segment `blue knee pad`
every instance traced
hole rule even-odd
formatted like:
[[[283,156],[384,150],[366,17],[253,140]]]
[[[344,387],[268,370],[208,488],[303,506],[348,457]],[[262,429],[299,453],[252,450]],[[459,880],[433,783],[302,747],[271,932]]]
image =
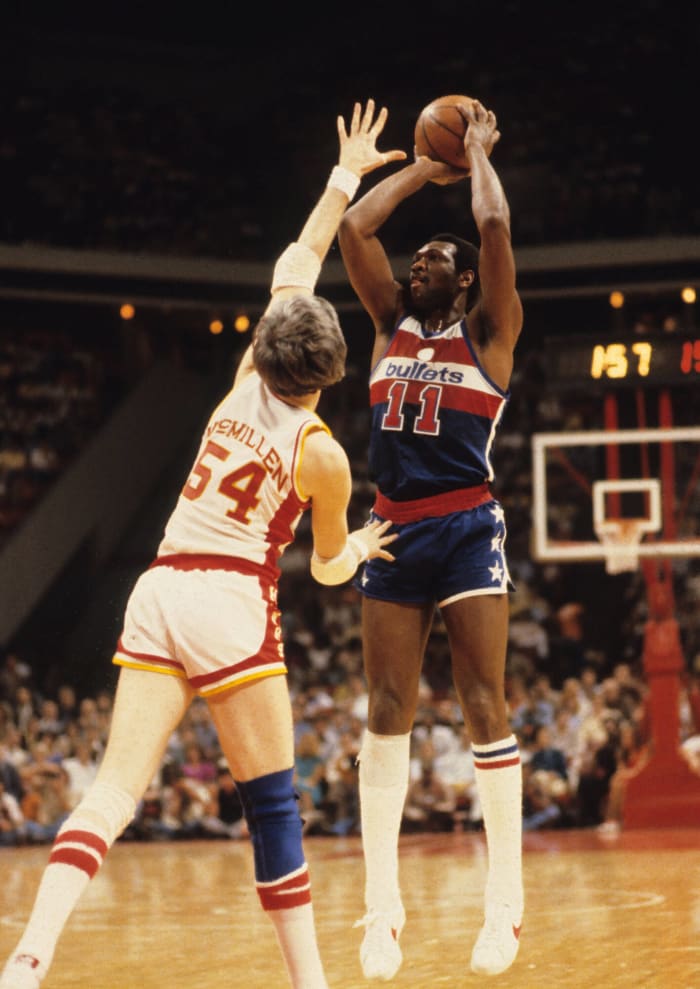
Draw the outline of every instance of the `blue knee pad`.
[[[305,862],[302,846],[302,824],[292,783],[294,770],[290,768],[256,778],[245,783],[236,781],[236,785],[241,801],[250,833],[254,852],[255,878],[257,882],[272,882],[299,869]]]

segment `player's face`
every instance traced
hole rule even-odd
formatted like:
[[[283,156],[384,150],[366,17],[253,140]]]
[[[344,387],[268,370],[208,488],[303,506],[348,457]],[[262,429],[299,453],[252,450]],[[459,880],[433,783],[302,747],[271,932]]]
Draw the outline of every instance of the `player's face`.
[[[412,261],[409,274],[409,286],[412,303],[416,310],[422,312],[429,312],[435,309],[449,307],[459,290],[458,278],[455,265],[456,245],[446,242],[433,241],[426,244],[416,252]]]

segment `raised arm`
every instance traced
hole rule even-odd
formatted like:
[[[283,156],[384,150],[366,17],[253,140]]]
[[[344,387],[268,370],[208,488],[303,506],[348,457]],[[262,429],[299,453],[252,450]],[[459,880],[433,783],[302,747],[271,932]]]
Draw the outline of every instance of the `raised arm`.
[[[326,186],[304,225],[298,239],[285,249],[276,262],[271,289],[270,305],[277,299],[296,294],[312,294],[323,262],[336,235],[341,218],[354,195],[362,176],[385,164],[406,158],[406,153],[400,150],[381,152],[376,149],[376,142],[386,123],[388,112],[384,106],[375,117],[375,103],[370,98],[363,112],[360,102],[355,104],[348,132],[343,116],[338,116],[336,121],[340,147],[338,163],[333,169]],[[248,347],[236,373],[235,385],[253,370],[252,347]]]
[[[387,336],[392,333],[400,302],[400,286],[393,273],[389,259],[376,233],[393,213],[400,203],[415,193],[444,171],[444,166],[421,157],[379,182],[343,215],[338,233],[340,250],[351,283],[360,300],[372,319],[378,335]]]
[[[493,145],[499,139],[495,115],[475,100],[470,110],[462,110],[469,124],[465,136],[465,150],[471,173],[471,208],[480,239],[479,277],[481,285],[480,301],[469,317],[470,332],[483,353],[482,357],[487,371],[493,375],[498,383],[508,382],[512,368],[512,354],[523,323],[522,304],[516,289],[516,267],[511,243],[510,210],[501,182],[488,156]]]

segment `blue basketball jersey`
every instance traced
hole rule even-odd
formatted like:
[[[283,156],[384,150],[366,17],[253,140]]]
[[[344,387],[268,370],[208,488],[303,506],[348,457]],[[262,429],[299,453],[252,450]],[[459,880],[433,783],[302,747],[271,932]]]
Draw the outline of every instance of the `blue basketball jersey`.
[[[493,479],[491,452],[497,427],[510,396],[488,377],[480,364],[468,335],[465,321],[461,320],[435,334],[426,335],[420,322],[412,316],[406,316],[399,323],[386,352],[373,369],[370,379],[371,428],[369,454],[370,475],[382,496],[395,502],[435,497],[451,491],[484,485]]]

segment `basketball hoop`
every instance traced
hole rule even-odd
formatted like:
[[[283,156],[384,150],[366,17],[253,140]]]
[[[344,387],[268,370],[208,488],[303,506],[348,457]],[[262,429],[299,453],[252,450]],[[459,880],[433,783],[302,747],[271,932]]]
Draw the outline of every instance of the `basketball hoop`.
[[[609,517],[596,526],[596,533],[605,551],[606,570],[610,574],[617,574],[625,572],[635,571],[638,567],[639,559],[638,549],[644,533],[649,527],[647,518],[613,518]]]

